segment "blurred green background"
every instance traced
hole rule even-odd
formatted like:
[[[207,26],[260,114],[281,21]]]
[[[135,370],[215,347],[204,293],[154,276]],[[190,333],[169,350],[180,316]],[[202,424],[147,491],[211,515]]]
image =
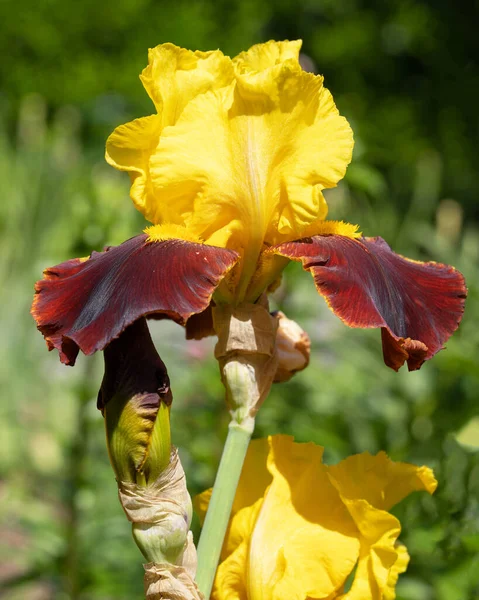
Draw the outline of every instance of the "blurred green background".
[[[462,326],[442,352],[419,372],[397,374],[383,366],[379,332],[348,329],[331,314],[317,294],[310,277],[291,264],[273,303],[305,327],[313,340],[312,365],[289,383],[276,386],[258,416],[257,437],[280,432],[327,446],[326,460],[333,463],[354,452],[386,450],[392,458],[433,466],[441,484],[434,498],[415,494],[396,508],[404,526],[402,536],[413,558],[397,589],[399,600],[473,600],[479,598],[479,327],[478,283],[479,249],[479,171],[477,167],[479,71],[477,37],[477,3],[348,0],[245,0],[241,2],[205,0],[83,0],[79,2],[4,0],[0,4],[0,229],[1,325],[0,372],[0,597],[10,600],[139,600],[143,597],[141,560],[116,497],[116,486],[105,449],[102,417],[94,406],[102,374],[102,356],[80,357],[74,369],[60,365],[56,353],[48,353],[28,311],[35,281],[45,267],[119,242],[141,231],[144,223],[128,198],[129,178],[105,165],[104,140],[116,125],[154,110],[137,77],[146,62],[147,48],[168,41],[193,49],[220,49],[232,55],[261,40],[302,37],[304,51],[318,66],[342,113],[351,121],[356,140],[354,159],[341,186],[326,193],[333,217],[359,223],[365,235],[382,235],[396,251],[416,259],[446,261],[461,269],[468,280],[469,298]],[[174,443],[179,446],[192,495],[212,484],[228,424],[217,369],[212,358],[213,340],[186,343],[180,326],[156,321],[151,327],[159,351],[168,364],[175,398],[172,414]]]

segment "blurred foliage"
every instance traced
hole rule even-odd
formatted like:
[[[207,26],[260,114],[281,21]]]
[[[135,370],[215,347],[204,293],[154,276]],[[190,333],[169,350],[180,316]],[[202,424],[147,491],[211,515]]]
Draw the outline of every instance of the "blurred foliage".
[[[153,111],[137,77],[146,62],[146,48],[168,40],[192,48],[221,48],[230,54],[269,38],[304,38],[304,51],[316,62],[343,113],[351,121],[356,137],[355,155],[344,184],[327,194],[332,217],[358,222],[366,235],[382,235],[395,250],[412,258],[452,263],[465,273],[470,291],[463,325],[440,354],[417,373],[394,373],[383,366],[378,331],[349,330],[330,313],[299,265],[290,265],[273,303],[308,329],[314,346],[311,366],[288,383],[276,387],[258,415],[257,437],[279,432],[326,445],[326,460],[333,463],[354,452],[386,450],[394,459],[432,465],[441,483],[435,496],[413,495],[397,508],[412,561],[398,588],[398,600],[473,600],[479,598],[479,330],[479,289],[478,174],[475,162],[479,73],[473,3],[391,1],[387,3],[333,0],[294,2],[186,0],[60,3],[4,0],[0,5],[1,92],[0,151],[0,276],[1,280],[0,415],[0,596],[9,600],[129,600],[142,598],[142,563],[116,496],[116,486],[106,453],[102,419],[94,405],[102,374],[102,356],[80,357],[74,370],[60,365],[56,355],[48,353],[28,314],[33,285],[44,267],[117,243],[139,232],[145,223],[128,200],[128,179],[103,163],[103,140],[116,124]],[[220,381],[212,356],[213,340],[185,343],[182,328],[167,322],[153,322],[151,327],[157,347],[169,366],[175,399],[172,415],[174,442],[180,448],[192,495],[212,484],[227,426]]]

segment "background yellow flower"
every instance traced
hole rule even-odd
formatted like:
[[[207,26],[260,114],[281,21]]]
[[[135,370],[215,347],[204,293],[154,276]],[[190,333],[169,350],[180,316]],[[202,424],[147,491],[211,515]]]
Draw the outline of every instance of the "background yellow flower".
[[[375,456],[365,453],[352,456],[334,466],[327,466],[322,463],[323,448],[312,443],[298,444],[289,436],[279,435],[251,442],[243,470],[213,592],[214,600],[304,600],[308,598],[360,600],[389,600],[395,597],[394,589],[398,575],[406,569],[408,558],[406,548],[396,543],[401,527],[399,521],[387,511],[411,492],[421,489],[433,494],[437,483],[430,468],[392,462],[383,451]],[[205,514],[209,499],[209,491],[195,498],[195,507],[202,518]]]

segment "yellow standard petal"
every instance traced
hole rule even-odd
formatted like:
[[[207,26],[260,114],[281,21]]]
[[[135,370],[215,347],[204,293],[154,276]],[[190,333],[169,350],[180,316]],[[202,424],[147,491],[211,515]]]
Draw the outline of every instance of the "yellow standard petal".
[[[115,129],[108,139],[106,147],[106,161],[120,170],[129,172],[132,183],[130,195],[135,205],[146,218],[154,223],[171,222],[185,225],[182,221],[175,221],[167,207],[158,208],[150,176],[149,161],[159,142],[160,134],[165,127],[175,124],[188,102],[199,94],[230,84],[234,76],[231,59],[218,50],[209,52],[193,52],[168,43],[150,49],[148,54],[149,64],[143,71],[140,77],[157,110],[157,114],[130,122]]]
[[[149,63],[140,76],[141,81],[153,102],[162,121],[162,128],[175,124],[188,102],[198,95],[210,90],[215,90],[231,83],[233,76],[233,70],[230,58],[226,56],[219,50],[206,52],[192,51],[178,47],[170,43],[166,43],[149,50],[148,55]]]
[[[323,86],[322,78],[303,71],[293,58],[267,69],[261,76],[266,80],[260,88],[269,94],[252,94],[245,92],[241,77],[227,88],[198,96],[187,105],[176,125],[163,131],[160,143],[150,160],[150,169],[158,211],[152,219],[158,223],[164,206],[175,206],[177,222],[183,222],[208,243],[226,246],[239,251],[244,257],[242,279],[244,292],[264,246],[298,238],[311,223],[326,216],[326,206],[320,190],[335,186],[343,176],[352,152],[352,134],[346,119],[340,117],[330,94]]]
[[[149,170],[149,158],[157,146],[161,129],[161,117],[157,115],[151,115],[117,127],[107,140],[105,157],[108,163],[118,169],[129,173],[131,182],[130,195],[135,205],[143,214],[147,214],[149,205],[154,201],[154,197]]]
[[[164,227],[159,233],[163,235],[170,225],[180,226],[189,239],[196,239],[211,245],[231,248],[240,254],[240,262],[231,277],[231,293],[238,300],[244,300],[250,283],[261,260],[261,252],[270,245],[293,240],[318,232],[327,214],[327,206],[321,190],[335,186],[342,177],[351,158],[353,143],[352,132],[345,118],[340,116],[330,93],[323,85],[323,78],[303,71],[298,61],[301,41],[271,41],[253,47],[232,60],[219,52],[191,52],[167,43],[149,51],[149,65],[140,76],[159,114],[118,127],[108,140],[106,157],[110,164],[129,173],[132,180],[131,196],[136,206],[151,223]],[[282,265],[274,265],[275,272],[265,280],[277,277]],[[150,239],[157,239],[151,230]]]

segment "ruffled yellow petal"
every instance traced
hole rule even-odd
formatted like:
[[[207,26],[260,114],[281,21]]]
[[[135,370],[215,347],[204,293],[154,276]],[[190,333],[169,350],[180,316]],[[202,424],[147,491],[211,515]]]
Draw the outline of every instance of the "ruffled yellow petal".
[[[148,55],[149,63],[140,76],[142,82],[147,92],[154,103],[162,122],[162,128],[175,123],[178,119],[187,103],[196,96],[209,90],[213,90],[229,84],[233,78],[233,71],[231,59],[218,50],[206,52],[192,51],[178,47],[170,43],[166,43],[149,50]]]
[[[431,494],[436,490],[437,482],[431,469],[424,466],[420,467],[410,464],[391,461],[383,451],[374,456],[364,453],[349,457],[337,465],[329,467],[329,474],[333,483],[343,497],[348,499],[361,498],[366,500],[373,506],[384,510],[388,510],[413,491],[426,491]]]
[[[268,585],[268,576],[273,583],[271,599],[278,600],[289,598],[303,599],[308,597],[323,598],[338,590],[354,567],[359,553],[359,546],[356,527],[340,502],[335,489],[330,484],[327,477],[327,468],[322,463],[323,448],[312,443],[296,444],[290,436],[274,436],[269,439],[271,448],[268,460],[268,468],[273,476],[273,482],[267,493],[256,524],[250,547],[250,598],[256,598],[260,588]],[[266,552],[266,557],[261,555],[261,546]],[[262,545],[268,540],[266,548]]]
[[[177,212],[169,210],[168,206],[158,207],[151,184],[149,165],[150,158],[159,142],[160,134],[165,127],[175,123],[190,100],[206,91],[218,89],[231,83],[234,77],[233,67],[230,58],[223,55],[219,50],[210,52],[190,51],[171,44],[165,44],[149,50],[149,63],[140,77],[159,114],[132,121],[116,128],[107,140],[106,159],[111,165],[121,170],[129,172],[132,183],[130,195],[135,205],[146,218],[154,223],[167,222],[185,224]]]
[[[248,541],[244,541],[235,547],[233,552],[224,559],[220,564],[217,570],[215,581],[215,585],[211,595],[211,600],[248,600],[245,574],[247,570],[248,560]]]
[[[234,274],[236,299],[244,299],[262,251],[267,246],[310,235],[311,225],[326,219],[327,206],[321,190],[335,186],[342,177],[351,158],[353,144],[352,133],[347,121],[339,115],[331,95],[323,86],[323,78],[303,71],[299,63],[300,41],[269,42],[252,47],[232,60],[219,52],[192,52],[167,43],[149,51],[149,63],[140,77],[159,114],[130,123],[115,130],[107,144],[107,159],[113,166],[129,172],[132,180],[131,196],[135,204],[148,220],[157,225],[179,225],[188,230],[188,236],[208,244],[235,249],[241,257]]]
[[[321,216],[325,209],[317,190],[334,186],[343,175],[351,157],[352,135],[346,120],[339,116],[328,91],[322,88],[322,79],[303,72],[289,71],[285,66],[281,86],[283,92],[279,102],[274,107],[264,107],[253,102],[244,102],[231,88],[199,96],[187,106],[176,126],[165,131],[150,164],[159,211],[163,204],[179,204],[178,210],[189,225],[205,238],[230,223],[235,244],[247,249],[252,241],[260,249],[263,242],[271,244],[300,237],[305,227]]]
[[[266,43],[255,45],[248,50],[239,54],[233,61],[239,91],[242,97],[258,101],[269,102],[279,100],[279,92],[277,84],[276,75],[280,73],[282,63],[289,63],[290,68],[300,71],[299,58],[299,53],[302,43],[300,39],[296,41],[270,41]]]
[[[182,222],[206,241],[218,231],[227,231],[229,236],[226,245],[244,254],[244,282],[251,276],[263,246],[300,238],[307,225],[326,216],[324,200],[319,192],[325,188],[334,186],[343,175],[351,157],[352,135],[347,121],[338,114],[331,96],[322,86],[322,78],[301,71],[284,62],[274,80],[278,93],[278,99],[270,98],[266,103],[261,99],[244,99],[235,85],[199,96],[189,103],[175,126],[164,131],[159,145],[150,161],[151,176],[155,191],[156,213],[149,216],[155,223],[160,218],[164,206],[174,206],[177,214],[173,222]]]
[[[386,588],[385,588],[383,596],[384,600],[395,600],[396,596],[395,590],[399,575],[406,571],[410,558],[406,548],[403,544],[396,543],[397,559],[390,571]]]
[[[158,115],[146,116],[116,128],[107,140],[105,157],[108,163],[118,169],[129,173],[132,184],[130,195],[137,209],[147,215],[149,205],[154,202],[154,198],[149,171],[149,159],[158,143],[161,130],[161,119]]]
[[[354,525],[346,510],[337,503],[337,491],[328,483],[325,467],[321,467],[322,449],[312,444],[293,444],[292,439],[286,436],[276,436],[270,439],[271,445],[268,460],[268,467],[273,479],[260,508],[249,543],[246,568],[242,572],[247,581],[247,598],[256,600],[316,597],[327,597],[339,587],[353,568],[358,556],[359,546]],[[215,589],[215,597],[219,600],[244,597],[240,595],[228,595],[228,590],[223,584],[226,571],[232,564],[228,562],[221,565]],[[247,509],[243,509],[233,518],[230,535],[243,540],[247,527],[239,534],[239,525],[234,522]],[[319,469],[318,476],[311,478],[311,474]],[[340,559],[331,561],[332,554]],[[318,506],[324,507],[322,511],[317,510]]]
[[[404,463],[393,463],[383,451],[375,456],[365,453],[349,457],[337,465],[328,468],[329,479],[338,491],[342,501],[353,519],[360,533],[361,552],[353,584],[350,591],[344,596],[345,600],[382,600],[391,580],[391,572],[399,557],[396,541],[400,531],[400,522],[386,511],[410,493],[417,490],[423,490],[431,493],[435,490],[437,483],[430,469]]]
[[[233,63],[236,70],[239,75],[261,72],[289,60],[291,60],[299,64],[299,54],[302,44],[302,40],[287,41],[277,41],[271,40],[267,42],[254,45],[247,51],[242,52],[233,59]]]
[[[348,600],[381,600],[388,581],[390,570],[398,558],[395,548],[395,544],[400,531],[400,523],[394,516],[370,506],[366,501],[361,499],[353,500],[342,499],[359,530],[360,555],[353,583],[350,591],[343,597]]]
[[[273,436],[268,439],[268,451],[265,441],[255,441],[255,454],[251,453],[242,474],[243,490],[231,521],[215,583],[213,600],[306,600],[313,598],[328,600],[394,600],[398,575],[405,571],[409,559],[406,549],[397,542],[401,523],[385,510],[412,490],[423,489],[433,493],[435,480],[430,469],[390,461],[384,453],[373,456],[364,454],[349,458],[331,468],[322,464],[322,448],[311,444],[296,444],[289,436]],[[255,472],[263,481],[249,496],[246,487],[255,484]],[[355,573],[351,588],[346,594],[344,588],[351,573]],[[264,478],[264,471],[257,464],[266,462],[269,478]],[[393,481],[398,484],[395,491]]]

